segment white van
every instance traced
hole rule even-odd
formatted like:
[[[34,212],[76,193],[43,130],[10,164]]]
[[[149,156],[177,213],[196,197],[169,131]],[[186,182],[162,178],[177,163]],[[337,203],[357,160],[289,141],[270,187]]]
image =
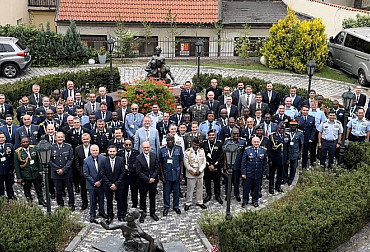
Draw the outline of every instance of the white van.
[[[338,33],[334,38],[330,36],[329,45],[329,52],[327,62],[328,67],[338,66],[347,72],[354,75],[358,77],[359,84],[364,86],[370,84],[370,27],[361,27],[355,28],[345,29]]]

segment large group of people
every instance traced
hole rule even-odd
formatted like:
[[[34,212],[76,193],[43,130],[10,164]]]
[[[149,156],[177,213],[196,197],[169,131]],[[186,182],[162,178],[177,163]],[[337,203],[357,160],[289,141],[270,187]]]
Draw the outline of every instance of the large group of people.
[[[158,183],[163,183],[163,216],[167,216],[172,204],[173,211],[181,215],[180,198],[186,195],[184,207],[185,212],[195,206],[205,209],[212,196],[219,204],[223,204],[222,184],[227,183],[227,177],[232,176],[233,196],[244,207],[248,204],[250,196],[252,205],[258,208],[261,195],[261,185],[264,178],[268,179],[269,194],[283,192],[282,184],[292,185],[300,159],[303,170],[312,166],[318,161],[325,168],[333,165],[342,137],[352,141],[369,141],[370,134],[369,111],[365,112],[366,97],[362,92],[361,87],[357,87],[347,126],[347,132],[343,131],[344,111],[335,99],[332,109],[323,105],[324,98],[311,89],[308,100],[298,96],[296,87],[291,87],[289,94],[280,94],[273,89],[273,83],[268,83],[263,93],[253,93],[252,87],[241,82],[237,83],[234,90],[230,87],[219,88],[214,78],[204,96],[197,94],[189,81],[185,83],[174,113],[160,110],[159,104],[153,104],[151,112],[145,115],[139,113],[139,104],[131,103],[124,96],[116,107],[112,97],[108,96],[104,87],[100,87],[98,96],[94,93],[86,94],[87,101],[83,100],[81,91],[75,88],[73,81],[68,81],[65,90],[53,90],[51,97],[41,94],[39,85],[32,86],[32,95],[21,97],[22,105],[15,110],[19,125],[13,123],[13,107],[7,103],[4,95],[0,93],[0,196],[6,194],[9,199],[15,199],[13,188],[14,174],[17,182],[23,186],[25,197],[32,201],[31,186],[35,188],[39,204],[45,206],[42,184],[42,166],[34,146],[43,138],[52,144],[48,181],[50,197],[60,206],[64,206],[64,200],[68,193],[68,206],[75,211],[75,193],[81,194],[82,210],[89,208],[90,222],[96,223],[97,212],[109,225],[114,219],[114,200],[116,201],[118,221],[124,221],[130,201],[133,208],[139,207],[143,212],[139,222],[145,222],[147,210],[147,196],[149,196],[149,214],[156,222],[159,218],[156,214],[156,198],[159,193],[157,187]],[[226,156],[222,147],[231,142],[239,147],[232,175],[228,174]],[[181,190],[180,181],[185,181],[186,192]],[[243,191],[241,196],[240,190],[241,182]]]

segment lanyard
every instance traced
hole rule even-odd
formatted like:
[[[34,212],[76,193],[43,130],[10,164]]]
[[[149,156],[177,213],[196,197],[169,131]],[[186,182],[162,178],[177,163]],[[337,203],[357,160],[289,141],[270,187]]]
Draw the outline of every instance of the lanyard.
[[[169,150],[168,153],[169,159],[172,159],[173,154],[174,150],[174,149],[173,147],[171,153]],[[168,149],[167,148],[167,150],[168,150]]]
[[[293,137],[290,131],[289,134],[291,138],[291,140],[293,140],[296,134],[296,131],[293,135]]]
[[[210,143],[210,142],[208,139],[208,144],[210,151],[211,155],[212,155],[214,147],[215,147],[215,145],[214,143],[212,149]]]

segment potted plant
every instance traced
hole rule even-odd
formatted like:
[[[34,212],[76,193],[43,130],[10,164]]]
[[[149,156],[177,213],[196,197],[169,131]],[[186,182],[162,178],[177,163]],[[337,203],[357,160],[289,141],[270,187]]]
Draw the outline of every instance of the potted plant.
[[[99,63],[101,64],[105,64],[106,62],[107,52],[105,46],[102,46],[98,51],[98,55]]]

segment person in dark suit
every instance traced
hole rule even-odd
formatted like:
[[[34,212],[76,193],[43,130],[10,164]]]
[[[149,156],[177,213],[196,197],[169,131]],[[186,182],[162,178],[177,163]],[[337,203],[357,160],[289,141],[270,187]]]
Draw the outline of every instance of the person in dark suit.
[[[261,93],[257,93],[255,96],[256,102],[251,104],[250,107],[251,112],[254,117],[255,115],[256,109],[261,109],[263,118],[266,113],[269,113],[269,107],[267,103],[262,102],[262,95]]]
[[[42,103],[43,105],[37,108],[35,112],[35,115],[39,117],[42,123],[46,118],[46,112],[49,108],[50,109],[54,112],[52,113],[56,113],[56,108],[52,106],[50,106],[50,102],[49,97],[45,96],[44,98],[43,96]]]
[[[40,86],[36,84],[35,83],[32,87],[32,93],[29,97],[28,95],[29,102],[30,104],[35,106],[37,108],[41,106],[42,106],[42,100],[45,95],[39,93],[40,91]]]
[[[149,191],[150,211],[150,216],[156,221],[160,220],[155,213],[156,209],[155,203],[156,191],[158,179],[159,168],[159,164],[156,153],[149,152],[151,147],[149,142],[143,142],[142,145],[143,152],[137,156],[135,164],[136,168],[136,172],[138,177],[138,184],[140,195],[140,209],[144,212],[141,216],[139,222],[143,223],[145,219],[147,210],[146,207],[146,199]]]
[[[5,103],[5,96],[4,94],[0,94],[0,119],[4,119],[5,121],[5,116],[8,114],[14,115],[13,108],[13,106],[9,104]]]
[[[222,95],[218,97],[218,101],[220,101],[220,105],[226,104],[226,99],[228,96],[232,96],[233,100],[232,99],[232,104],[236,105],[237,107],[238,103],[238,99],[237,99],[233,96],[231,94],[230,87],[226,86],[225,86],[223,90],[223,94]]]
[[[309,98],[303,101],[302,107],[304,105],[308,105],[306,106],[310,107],[312,101],[316,100],[316,91],[312,89],[311,89],[309,93]]]
[[[206,96],[208,100],[208,92],[213,91],[214,95],[214,99],[217,100],[218,100],[219,96],[223,95],[222,94],[222,89],[218,87],[217,86],[217,79],[212,79],[210,85],[211,85],[210,87],[206,89]]]
[[[277,124],[278,124],[283,121],[287,126],[289,121],[290,121],[290,117],[289,116],[285,114],[285,106],[281,104],[278,108],[278,112],[272,116],[272,117],[271,121]]]
[[[336,113],[336,119],[342,123],[342,125],[344,124],[344,120],[345,110],[339,107],[339,102],[337,100],[333,100],[332,107],[330,110],[334,110]],[[369,110],[369,107],[368,108]]]
[[[0,126],[0,131],[4,133],[6,137],[6,143],[11,143],[13,146],[15,143],[15,134],[16,130],[20,127],[17,125],[13,124],[13,116],[9,114],[5,116],[6,125]]]
[[[242,130],[241,136],[246,139],[246,140],[248,143],[251,142],[252,137],[255,135],[254,120],[252,117],[248,117],[246,121],[246,126],[244,130]]]
[[[113,99],[111,96],[106,95],[106,88],[104,87],[100,87],[99,90],[99,94],[100,94],[96,99],[96,101],[100,103],[105,102],[107,106],[107,111],[113,112],[114,110],[115,112],[115,107]]]
[[[295,107],[299,112],[302,107],[303,103],[303,99],[298,95],[296,94],[297,90],[297,87],[291,87],[290,90],[290,94],[284,96],[284,100],[288,97],[290,97],[292,99],[292,103],[291,105]]]
[[[220,105],[221,105],[219,101],[214,99],[214,95],[213,91],[209,91],[207,95],[207,101],[203,102],[203,104],[207,105],[210,110],[214,111],[215,115],[216,120],[217,119],[219,114],[219,109]]]
[[[280,103],[280,97],[278,92],[274,90],[273,89],[273,85],[270,81],[266,86],[267,90],[262,92],[262,102],[268,104],[269,108],[271,114],[274,114],[277,110]]]
[[[362,94],[362,88],[361,86],[357,86],[355,90],[355,98],[357,102],[357,106],[364,107],[366,104],[366,95]]]
[[[167,133],[168,135],[170,122],[169,117],[170,119],[170,117],[168,112],[164,112],[163,115],[163,120],[157,123],[156,128],[157,132],[158,130],[159,137],[159,141],[162,142],[163,138]]]
[[[367,120],[370,120],[370,99],[368,105],[366,112],[365,117]]]
[[[102,162],[105,157],[99,154],[99,147],[96,145],[91,145],[90,150],[90,155],[83,159],[83,174],[86,179],[86,188],[89,192],[90,209],[89,213],[90,217],[90,223],[97,223],[96,219],[96,203],[99,207],[99,216],[104,218],[108,218],[104,210],[104,192],[102,184],[102,180],[100,171],[102,166]]]
[[[75,94],[74,106],[77,107],[85,108],[84,107],[84,106],[87,102],[83,100],[82,101],[81,91],[79,90],[77,90]]]
[[[269,137],[272,133],[277,131],[277,124],[271,121],[271,116],[268,112],[264,117],[264,121],[260,124],[263,128],[263,134],[265,137]]]
[[[116,111],[118,114],[118,120],[123,122],[124,123],[125,123],[125,119],[127,114],[131,113],[131,109],[128,105],[128,101],[126,97],[122,97],[120,101],[120,108],[116,109]]]
[[[9,199],[16,199],[13,188],[14,180],[14,149],[12,144],[8,143],[6,143],[6,137],[4,133],[0,131],[0,152],[2,159],[1,157],[0,168],[0,196],[4,196],[6,191],[8,200]],[[4,182],[5,184],[5,189],[4,186]]]
[[[56,110],[58,112],[54,113],[53,118],[59,122],[60,127],[66,126],[67,124],[67,117],[69,116],[68,114],[64,112],[64,106],[62,104],[58,104],[60,105],[57,105]]]
[[[121,157],[117,156],[117,149],[115,145],[109,146],[108,151],[109,156],[105,158],[102,162],[100,173],[102,178],[104,191],[106,196],[107,206],[107,212],[108,218],[106,222],[109,225],[113,220],[114,215],[113,210],[113,199],[114,193],[117,203],[117,213],[118,219],[121,223],[124,219],[126,214],[123,210],[123,205],[128,202],[123,202],[124,182],[124,178],[126,173],[125,166],[125,160]]]
[[[192,88],[192,85],[190,81],[186,81],[184,85],[185,90],[181,91],[180,97],[180,101],[183,108],[183,112],[185,113],[185,112],[189,113],[189,108],[196,103],[196,90],[195,92]]]
[[[32,145],[36,145],[38,142],[38,126],[33,124],[31,124],[31,119],[29,115],[25,115],[24,117],[23,115],[23,121],[24,125],[18,128],[15,133],[14,147],[16,150],[19,146],[20,148],[20,141],[22,137],[26,136],[30,138],[30,144]]]
[[[89,123],[88,123],[82,126],[87,129],[91,132],[91,131],[95,130],[96,126],[97,128],[96,121],[96,116],[93,114],[89,116]]]
[[[179,103],[176,107],[176,113],[172,115],[171,115],[169,119],[170,123],[174,123],[177,127],[178,126],[183,122],[185,121],[185,120],[183,112],[183,109],[181,105]]]
[[[107,122],[111,121],[112,113],[112,112],[108,110],[107,104],[105,102],[101,102],[100,105],[100,110],[95,112],[95,115],[97,120],[101,119]]]
[[[81,137],[82,141],[83,144],[82,144],[78,146],[74,149],[74,168],[76,168],[77,172],[73,172],[75,173],[73,175],[75,180],[78,180],[81,187],[80,191],[81,195],[82,203],[81,210],[83,210],[87,209],[88,204],[86,178],[85,180],[83,169],[83,163],[84,159],[90,156],[90,142],[91,138],[89,134],[88,133],[84,133]]]
[[[221,128],[221,129],[218,135],[217,139],[222,141],[223,143],[225,140],[226,139],[232,137],[232,131],[234,127],[238,129],[239,131],[239,136],[241,132],[240,127],[236,125],[236,121],[234,117],[230,117],[228,120],[228,125]]]
[[[68,114],[74,116],[76,116],[76,105],[75,107],[73,99],[70,95],[69,97],[67,97],[65,104],[64,111]]]
[[[47,133],[46,127],[50,124],[54,125],[56,131],[59,131],[60,126],[59,122],[54,119],[53,116],[54,112],[50,109],[49,108],[46,112],[46,119],[42,122],[40,123],[38,131],[38,139],[39,139],[44,135]]]
[[[62,96],[61,96],[64,101],[68,100],[67,99],[67,97],[72,97],[74,101],[75,97],[75,95],[77,91],[77,90],[74,86],[74,85],[73,81],[69,80],[66,85],[67,89],[63,90],[62,92]]]
[[[233,104],[237,106],[239,99],[239,97],[243,95],[245,92],[244,87],[244,83],[242,82],[238,82],[237,87],[238,88],[234,90],[231,95],[235,98],[236,102],[236,104]]]
[[[237,106],[232,104],[232,97],[230,96],[229,95],[226,99],[226,104],[220,105],[219,107],[218,114],[221,114],[221,110],[226,109],[227,113],[227,117],[230,118],[230,117],[237,118],[238,116],[239,115]]]
[[[16,113],[16,117],[19,123],[21,120],[22,116],[24,116],[27,112],[27,107],[30,106],[34,108],[35,111],[36,107],[33,105],[29,104],[29,100],[27,96],[23,96],[21,100],[22,104],[22,105],[17,108]]]

